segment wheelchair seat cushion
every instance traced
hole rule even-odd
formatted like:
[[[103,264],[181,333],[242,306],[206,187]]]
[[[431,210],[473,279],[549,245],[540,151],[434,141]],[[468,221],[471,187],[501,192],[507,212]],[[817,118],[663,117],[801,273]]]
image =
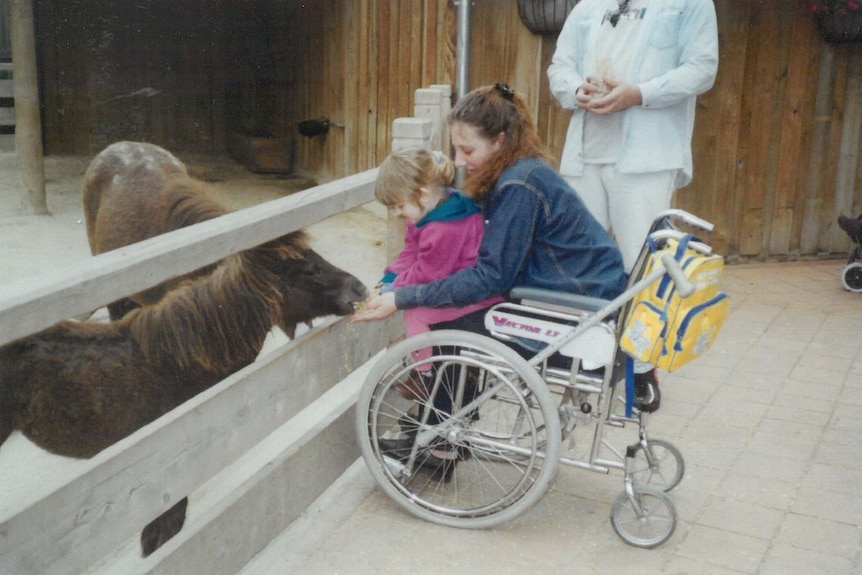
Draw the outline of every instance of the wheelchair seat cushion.
[[[599,310],[607,305],[610,301],[601,298],[586,296],[570,293],[554,291],[540,288],[524,287],[514,287],[509,294],[511,300],[526,300],[569,308],[591,313]]]

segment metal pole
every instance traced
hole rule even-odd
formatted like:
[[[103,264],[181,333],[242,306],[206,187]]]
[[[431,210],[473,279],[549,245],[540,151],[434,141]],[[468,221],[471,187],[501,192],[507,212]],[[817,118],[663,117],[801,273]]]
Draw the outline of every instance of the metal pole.
[[[456,102],[468,93],[469,89],[470,55],[470,43],[471,21],[472,0],[457,0],[456,63]],[[462,167],[456,169],[455,183],[456,187],[461,188],[465,177],[465,171]]]
[[[456,50],[456,101],[468,93],[469,89],[470,55],[470,41],[472,0],[457,0],[457,27]]]

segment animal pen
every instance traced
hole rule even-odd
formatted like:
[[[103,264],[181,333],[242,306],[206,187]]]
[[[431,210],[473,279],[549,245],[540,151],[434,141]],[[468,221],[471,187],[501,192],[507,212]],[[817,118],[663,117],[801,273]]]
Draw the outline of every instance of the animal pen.
[[[0,518],[0,572],[17,574],[202,572],[233,574],[258,553],[360,456],[354,433],[353,407],[362,379],[349,376],[404,333],[399,316],[381,323],[350,324],[346,319],[331,319],[284,345],[78,466],[64,485],[14,500],[10,513]],[[63,319],[95,309],[124,296],[374,200],[376,168],[145,241],[105,253],[47,276],[13,283],[0,295],[0,345],[39,331]],[[412,146],[439,147],[448,102],[449,86],[417,91],[415,117],[395,120],[393,148]],[[209,482],[206,494],[190,505],[193,510],[180,533],[147,558],[120,552],[154,518]]]

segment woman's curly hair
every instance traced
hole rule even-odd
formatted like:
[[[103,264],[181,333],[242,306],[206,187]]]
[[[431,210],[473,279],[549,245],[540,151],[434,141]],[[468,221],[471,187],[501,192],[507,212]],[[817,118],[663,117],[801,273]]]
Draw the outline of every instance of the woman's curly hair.
[[[449,116],[449,124],[461,123],[471,126],[476,129],[481,137],[494,141],[500,133],[504,134],[501,150],[465,179],[463,189],[477,201],[492,189],[501,172],[523,158],[540,158],[550,165],[556,164],[547,148],[541,141],[524,99],[504,83],[477,88],[466,95],[457,102]]]

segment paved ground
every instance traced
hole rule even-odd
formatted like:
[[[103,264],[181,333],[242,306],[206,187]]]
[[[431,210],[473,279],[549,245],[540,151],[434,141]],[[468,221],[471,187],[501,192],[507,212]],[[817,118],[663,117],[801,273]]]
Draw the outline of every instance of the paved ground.
[[[433,525],[407,515],[373,485],[363,463],[359,461],[312,509],[244,571],[242,575],[391,573],[496,575],[528,573],[740,575],[862,575],[862,421],[856,412],[862,408],[862,295],[844,291],[840,284],[841,260],[811,263],[734,266],[725,271],[724,287],[733,297],[731,312],[717,343],[704,358],[662,378],[663,407],[650,424],[651,435],[672,441],[685,455],[687,470],[682,484],[670,493],[680,517],[676,531],[669,541],[653,551],[629,547],[616,536],[609,522],[610,505],[622,488],[621,474],[604,475],[563,467],[554,487],[534,509],[505,527],[486,531],[466,531]]]

